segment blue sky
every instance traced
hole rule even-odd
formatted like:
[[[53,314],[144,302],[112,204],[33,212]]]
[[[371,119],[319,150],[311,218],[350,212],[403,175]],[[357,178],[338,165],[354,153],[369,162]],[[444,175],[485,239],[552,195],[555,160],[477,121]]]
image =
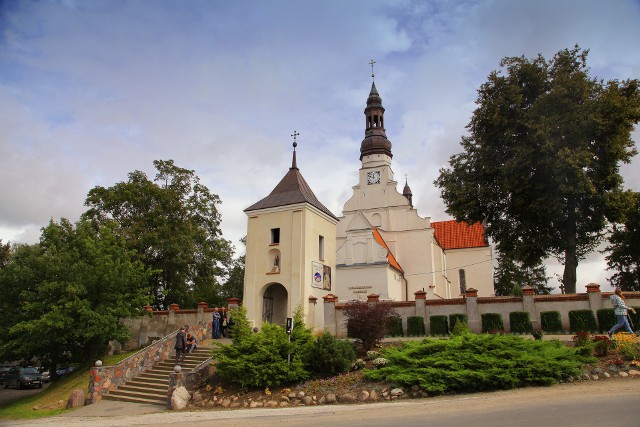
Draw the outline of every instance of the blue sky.
[[[338,216],[357,181],[360,142],[364,134],[364,107],[371,83],[369,60],[375,59],[376,85],[384,101],[386,133],[393,144],[393,168],[401,189],[406,173],[420,214],[438,220],[449,219],[433,182],[451,155],[460,151],[459,141],[473,112],[477,89],[505,56],[551,56],[559,50],[577,44],[590,49],[589,62],[593,75],[604,79],[640,78],[640,1],[517,1],[240,1],[12,0],[0,1],[0,240],[33,243],[50,218],[65,217],[75,221],[84,210],[83,202],[88,191],[96,185],[109,186],[126,179],[128,171],[141,170],[152,176],[154,159],[174,159],[177,165],[194,170],[205,185],[222,198],[223,234],[235,244],[245,234],[246,218],[242,210],[268,194],[286,172],[291,162],[291,133],[299,131],[298,166],[320,200]],[[605,284],[607,276],[601,254],[594,254],[581,264],[578,273],[578,289],[591,282]],[[622,168],[626,187],[640,192],[638,157]],[[562,272],[558,262],[549,261],[549,275]]]

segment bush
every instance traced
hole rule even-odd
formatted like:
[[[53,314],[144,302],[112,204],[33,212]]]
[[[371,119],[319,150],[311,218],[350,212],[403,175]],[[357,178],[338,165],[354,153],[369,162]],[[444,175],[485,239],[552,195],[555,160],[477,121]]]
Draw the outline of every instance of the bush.
[[[300,343],[293,340],[289,343],[289,338],[283,327],[265,322],[260,332],[251,334],[237,340],[233,345],[223,346],[213,351],[213,355],[216,360],[217,375],[223,380],[245,387],[272,387],[301,381],[309,377],[308,373],[300,356],[305,351],[299,347]],[[290,355],[291,363],[286,361]]]
[[[330,333],[326,332],[316,339],[310,346],[305,358],[305,367],[312,373],[316,375],[335,375],[349,370],[355,359],[355,350],[350,342],[342,340],[336,340]]]
[[[530,320],[530,316],[528,312],[512,312],[509,314],[510,324],[510,332],[523,334],[532,332],[532,325]]]
[[[453,314],[449,315],[449,327],[452,331],[458,321],[462,322],[466,325],[468,325],[468,319],[466,314]]]
[[[438,315],[434,316],[430,316],[429,320],[430,322],[430,335],[435,336],[445,336],[449,334],[448,322],[447,321],[447,316],[443,315]]]
[[[532,330],[532,335],[535,340],[542,340],[543,338],[543,332],[540,330],[534,330],[533,332]]]
[[[550,333],[557,333],[562,332],[562,325],[560,312],[556,311],[548,311],[540,313],[541,323],[541,328],[543,332]]]
[[[607,309],[601,309],[597,311],[597,318],[600,332],[606,332],[610,330],[616,323],[616,317],[613,309],[605,308]]]
[[[457,319],[456,322],[451,331],[451,335],[454,336],[459,336],[461,335],[470,333],[469,327],[468,327],[467,323],[461,320],[462,319]]]
[[[584,347],[589,345],[591,341],[589,332],[580,331],[582,332],[577,332],[572,338],[575,347]]]
[[[412,316],[407,318],[407,336],[424,336],[425,334],[424,318],[419,316]]]
[[[634,331],[636,331],[640,330],[640,307],[636,306],[633,308],[635,309],[635,313],[634,313],[630,311],[628,313],[632,326],[631,326]]]
[[[615,348],[615,343],[607,336],[595,336],[591,338],[594,345],[594,355],[600,357],[608,355],[610,351]]]
[[[403,335],[402,322],[402,318],[400,317],[392,317],[389,319],[388,330],[388,335],[392,337],[404,336]]]
[[[369,380],[390,382],[398,386],[409,388],[416,385],[433,395],[451,392],[478,391],[492,389],[506,389],[531,385],[550,385],[567,378],[579,375],[585,363],[594,362],[594,358],[572,348],[567,347],[559,341],[534,341],[511,335],[464,334],[447,340],[428,339],[408,342],[400,346],[383,350],[383,357],[389,360],[387,365],[374,370],[365,370],[365,378]]]
[[[498,313],[486,313],[481,315],[482,329],[483,334],[493,330],[504,330],[502,315]]]
[[[592,310],[573,310],[569,312],[569,318],[570,328],[571,332],[596,332],[598,328],[597,327],[596,319]]]
[[[389,325],[390,319],[397,317],[397,314],[390,304],[385,302],[381,302],[371,303],[359,301],[350,301],[344,306],[343,310],[347,319],[347,331],[348,337],[352,338],[366,351],[373,349],[384,337]]]

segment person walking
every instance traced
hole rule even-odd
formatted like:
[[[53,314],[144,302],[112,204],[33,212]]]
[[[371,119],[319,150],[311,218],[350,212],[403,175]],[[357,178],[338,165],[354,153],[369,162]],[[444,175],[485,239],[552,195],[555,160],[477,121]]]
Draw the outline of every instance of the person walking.
[[[214,310],[212,318],[212,334],[214,339],[218,339],[220,336],[220,324],[221,316],[218,308],[216,307]]]
[[[184,361],[185,353],[187,348],[185,328],[181,327],[179,332],[177,333],[174,348],[176,352],[175,365],[179,365]]]
[[[611,337],[615,331],[624,326],[628,332],[633,334],[633,331],[630,326],[627,315],[629,310],[635,313],[635,309],[626,305],[624,300],[624,296],[619,288],[616,288],[614,294],[610,296],[610,300],[613,306],[616,317],[617,322],[608,332],[608,336]]]

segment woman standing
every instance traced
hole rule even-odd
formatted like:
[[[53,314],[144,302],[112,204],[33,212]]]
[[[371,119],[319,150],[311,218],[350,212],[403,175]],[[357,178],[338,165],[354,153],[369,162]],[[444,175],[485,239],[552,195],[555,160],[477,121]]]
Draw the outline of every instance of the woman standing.
[[[608,333],[609,337],[618,329],[624,326],[628,332],[633,334],[633,331],[630,326],[627,316],[629,310],[635,313],[634,308],[626,306],[623,295],[620,289],[616,288],[614,294],[609,297],[613,306],[616,317],[617,323],[610,329]]]
[[[212,320],[212,326],[213,332],[212,334],[214,339],[218,339],[220,336],[220,322],[221,316],[218,308],[216,307],[214,310]]]

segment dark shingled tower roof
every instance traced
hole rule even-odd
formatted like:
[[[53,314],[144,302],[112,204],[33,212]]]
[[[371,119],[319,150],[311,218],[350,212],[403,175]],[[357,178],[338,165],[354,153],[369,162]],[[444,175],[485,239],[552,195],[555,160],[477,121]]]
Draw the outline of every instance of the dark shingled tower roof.
[[[244,212],[247,212],[276,207],[292,205],[302,203],[307,203],[328,215],[332,218],[337,220],[334,214],[318,200],[298,169],[296,159],[295,142],[294,144],[292,166],[287,173],[269,195],[256,203],[245,209]]]

